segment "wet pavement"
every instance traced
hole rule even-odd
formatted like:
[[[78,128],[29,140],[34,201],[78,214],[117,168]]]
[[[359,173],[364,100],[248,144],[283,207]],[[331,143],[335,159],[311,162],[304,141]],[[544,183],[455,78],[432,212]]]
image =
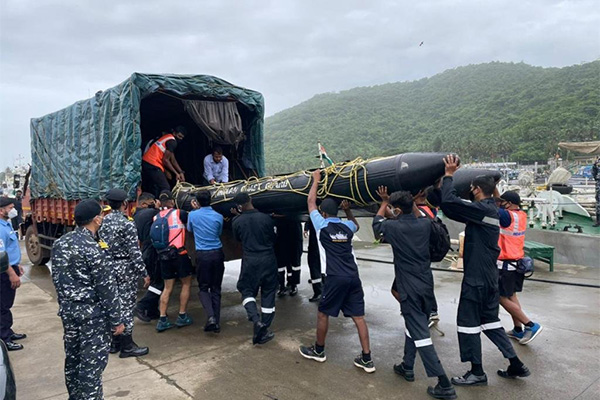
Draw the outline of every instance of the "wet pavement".
[[[404,338],[404,326],[398,305],[388,292],[394,275],[392,265],[358,260],[365,293],[366,309],[376,373],[367,374],[353,366],[352,359],[361,351],[353,323],[343,318],[331,319],[326,348],[328,360],[322,364],[301,358],[297,349],[300,344],[311,344],[314,340],[317,305],[307,302],[313,291],[307,283],[308,269],[304,258],[299,296],[278,299],[274,324],[275,340],[263,346],[253,346],[250,339],[251,325],[247,321],[235,288],[240,262],[227,262],[223,286],[222,333],[208,334],[202,331],[205,317],[196,295],[197,283],[193,288],[189,311],[195,322],[192,326],[156,333],[154,325],[136,321],[135,338],[138,343],[150,347],[150,355],[136,359],[120,359],[112,354],[104,376],[105,398],[142,399],[405,399],[427,399],[426,388],[435,381],[427,378],[420,360],[416,363],[416,381],[410,384],[394,374],[391,366],[400,361]],[[484,367],[488,375],[489,387],[456,388],[460,399],[600,399],[600,289],[530,281],[525,283],[525,292],[520,298],[526,312],[531,318],[544,326],[544,331],[526,347],[514,342],[518,354],[533,373],[526,379],[504,380],[496,375],[496,369],[506,367],[507,363],[486,337],[482,336]],[[67,399],[63,375],[64,354],[60,319],[56,315],[57,305],[48,267],[29,267],[27,277],[18,292],[13,310],[15,331],[28,333],[24,350],[10,353],[18,386],[18,399]],[[462,274],[435,270],[436,292],[441,318],[439,326],[445,335],[432,331],[432,338],[443,365],[450,376],[463,374],[469,366],[460,363],[455,321]],[[600,269],[557,265],[555,274],[538,271],[534,277],[545,276],[560,281],[600,284]],[[356,245],[358,258],[391,260],[390,248],[365,242]],[[176,315],[177,298],[176,292],[171,298],[170,315]],[[501,319],[507,329],[511,327],[510,316],[501,310]]]

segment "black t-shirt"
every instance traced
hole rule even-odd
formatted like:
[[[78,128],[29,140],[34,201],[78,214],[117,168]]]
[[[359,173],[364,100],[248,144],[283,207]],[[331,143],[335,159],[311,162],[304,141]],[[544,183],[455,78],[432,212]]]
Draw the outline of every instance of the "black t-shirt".
[[[418,218],[413,214],[402,214],[396,219],[386,219],[380,216],[375,216],[373,222],[373,228],[376,236],[383,235],[387,243],[391,244],[393,250],[396,282],[400,293],[415,298],[433,290],[433,278],[430,266],[430,259],[429,246],[431,230],[431,220],[427,217]]]
[[[142,243],[142,247],[145,247],[146,243],[150,243],[150,232],[151,226],[153,222],[154,216],[158,214],[159,210],[154,208],[138,208],[135,213],[133,217],[134,221],[138,234],[138,240]]]
[[[168,140],[165,144],[166,149],[173,153],[175,152],[178,143],[176,139],[172,139],[174,140]]]
[[[498,209],[493,198],[488,198],[475,202],[469,202],[462,199],[457,196],[452,177],[444,177],[442,187],[442,203],[441,208],[445,216],[453,220],[466,224],[464,248],[464,271],[463,282],[473,286],[488,286],[496,289],[498,282],[497,260],[501,250],[498,245],[499,233],[499,222]]]
[[[244,254],[245,257],[267,252],[274,252],[274,246],[276,238],[274,223],[271,217],[256,210],[248,210],[233,219],[233,230],[236,240],[241,241]]]

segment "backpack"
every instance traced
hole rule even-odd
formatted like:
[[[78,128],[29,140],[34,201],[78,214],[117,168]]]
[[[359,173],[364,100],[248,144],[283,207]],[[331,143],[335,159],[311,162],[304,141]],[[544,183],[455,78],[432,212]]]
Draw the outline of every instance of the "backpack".
[[[165,216],[160,216],[160,214],[157,214],[156,218],[153,222],[150,229],[150,239],[153,247],[158,251],[164,250],[168,248],[171,243],[169,240],[169,224],[168,219],[171,213],[175,211],[175,209],[171,209]]]
[[[450,236],[447,227],[437,216],[431,220],[431,225],[430,244],[429,248],[430,252],[430,258],[432,262],[437,262],[442,261],[448,252],[451,248]]]

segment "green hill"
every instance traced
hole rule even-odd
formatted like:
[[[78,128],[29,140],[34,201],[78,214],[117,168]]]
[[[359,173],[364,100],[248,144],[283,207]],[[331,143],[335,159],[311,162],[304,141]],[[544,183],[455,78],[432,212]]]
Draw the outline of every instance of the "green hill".
[[[600,127],[600,60],[563,68],[543,68],[522,64],[495,62],[452,69],[432,77],[410,82],[393,83],[370,87],[361,87],[337,93],[320,94],[305,102],[267,118],[265,125],[265,145],[268,171],[272,173],[293,171],[316,166],[317,141],[321,140],[331,158],[338,162],[360,156],[364,158],[410,151],[437,151],[456,152],[465,159],[496,160],[506,157],[511,160],[524,162],[543,161],[556,152],[558,141],[598,140]]]

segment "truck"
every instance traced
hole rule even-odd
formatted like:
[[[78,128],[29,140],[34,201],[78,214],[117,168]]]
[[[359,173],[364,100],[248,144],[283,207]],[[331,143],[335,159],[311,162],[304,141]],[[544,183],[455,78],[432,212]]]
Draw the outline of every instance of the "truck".
[[[25,243],[28,257],[35,266],[49,262],[53,241],[75,227],[74,209],[80,200],[93,198],[101,201],[110,188],[121,188],[127,192],[132,209],[141,190],[141,170],[143,150],[148,143],[176,126],[184,126],[188,132],[182,144],[178,146],[175,155],[190,184],[202,184],[203,160],[214,145],[219,145],[229,160],[229,176],[233,180],[265,176],[265,166],[263,140],[264,118],[264,98],[259,92],[234,85],[222,79],[208,75],[187,75],[134,73],[118,86],[96,93],[94,97],[79,101],[65,108],[38,118],[31,119],[31,170],[26,184],[30,210],[24,219]]]

